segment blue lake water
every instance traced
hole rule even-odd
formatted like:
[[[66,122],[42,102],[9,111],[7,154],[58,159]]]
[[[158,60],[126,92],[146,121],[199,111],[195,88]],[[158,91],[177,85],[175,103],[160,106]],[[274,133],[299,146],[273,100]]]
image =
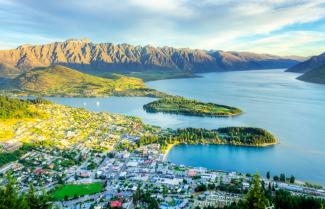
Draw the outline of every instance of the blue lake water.
[[[325,184],[325,85],[321,85],[302,82],[295,79],[299,74],[283,72],[283,70],[261,70],[259,71],[248,71],[213,73],[202,74],[200,78],[175,79],[147,82],[148,86],[167,93],[197,99],[203,101],[235,106],[240,108],[245,112],[240,116],[229,118],[209,118],[164,114],[149,114],[143,110],[142,105],[154,100],[150,98],[120,97],[100,98],[51,98],[54,102],[77,107],[84,107],[93,111],[106,111],[141,117],[145,123],[157,125],[165,128],[192,127],[216,128],[224,126],[251,126],[264,128],[270,131],[278,137],[280,141],[279,145],[265,148],[241,147],[222,145],[183,145],[175,146],[168,155],[168,160],[177,164],[183,164],[193,166],[204,166],[212,169],[253,173],[258,170],[263,176],[267,170],[274,174],[285,173],[289,175],[293,174],[299,179]]]

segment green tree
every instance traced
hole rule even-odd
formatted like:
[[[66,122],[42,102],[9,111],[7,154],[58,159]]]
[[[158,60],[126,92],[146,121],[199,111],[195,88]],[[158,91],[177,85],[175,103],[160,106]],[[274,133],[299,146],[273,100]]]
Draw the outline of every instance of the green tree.
[[[246,199],[246,207],[249,209],[265,209],[266,203],[267,202],[263,191],[261,189],[260,177],[258,173],[257,173],[253,176],[251,188],[247,194]]]
[[[27,198],[28,204],[31,209],[46,209],[51,208],[50,197],[47,195],[45,191],[44,192],[43,190],[41,195],[37,195],[35,190],[32,184],[30,184],[29,190],[27,194]]]
[[[295,178],[292,174],[290,178],[290,183],[293,183],[291,184],[295,183]]]
[[[31,185],[27,194],[26,193],[22,193],[21,195],[18,194],[16,186],[16,182],[14,178],[9,174],[6,176],[7,183],[4,187],[0,189],[0,208],[3,209],[48,209],[52,207],[49,196],[43,191],[42,195],[37,195],[33,186]]]
[[[9,173],[6,178],[7,178],[8,183],[7,184],[0,192],[0,204],[1,208],[6,209],[10,209],[19,208],[19,199],[18,194],[15,187],[15,180]]]
[[[286,181],[285,174],[281,173],[280,176],[280,181],[285,182]]]
[[[267,179],[270,179],[270,172],[268,170],[266,174]]]
[[[274,182],[275,181],[279,181],[279,177],[277,175],[273,177]]]

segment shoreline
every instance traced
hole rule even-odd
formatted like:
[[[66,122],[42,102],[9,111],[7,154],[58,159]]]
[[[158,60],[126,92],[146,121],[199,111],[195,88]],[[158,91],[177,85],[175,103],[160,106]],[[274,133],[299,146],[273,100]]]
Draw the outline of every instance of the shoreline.
[[[149,110],[144,107],[145,112],[148,113],[153,114],[160,113],[170,115],[179,115],[193,117],[200,117],[217,118],[229,118],[239,116],[243,114],[244,112],[242,111],[239,113],[219,114],[221,115],[206,114],[196,113],[191,114],[191,113],[178,112],[168,111],[163,111],[157,110],[153,111]]]

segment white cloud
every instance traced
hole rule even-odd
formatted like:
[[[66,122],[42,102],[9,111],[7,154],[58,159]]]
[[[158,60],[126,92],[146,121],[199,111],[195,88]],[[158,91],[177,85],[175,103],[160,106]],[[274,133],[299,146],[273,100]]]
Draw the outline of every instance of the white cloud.
[[[238,44],[233,44],[229,47],[233,50],[253,51],[260,53],[269,53],[271,52],[275,54],[282,55],[288,55],[288,52],[292,54],[304,56],[306,55],[308,56],[312,55],[319,54],[325,51],[325,33],[320,32],[304,31],[291,31],[293,32],[288,32],[276,35],[266,37],[251,41],[236,43]],[[323,48],[322,46],[316,47],[318,43],[323,43]]]
[[[129,0],[130,4],[143,9],[150,12],[160,13],[160,14],[173,16],[180,17],[192,17],[195,13],[192,9],[188,7],[187,2],[184,0],[153,0],[155,1],[149,0]]]
[[[32,0],[27,1],[21,0],[12,0],[11,10],[0,9],[0,23],[8,24],[8,29],[1,27],[0,32],[4,34],[11,32],[18,32],[11,27],[19,28],[22,34],[35,34],[34,28],[41,32],[48,33],[48,37],[69,38],[74,35],[80,37],[90,34],[90,38],[96,41],[112,41],[127,42],[143,44],[168,45],[179,47],[214,49],[229,49],[233,47],[240,50],[240,46],[247,48],[245,44],[237,44],[241,39],[258,35],[269,36],[280,30],[290,35],[285,29],[289,26],[317,21],[325,18],[325,0],[247,0],[243,1],[237,0],[121,0],[98,0],[94,1],[84,0],[60,0],[54,1]],[[0,0],[0,5],[5,4],[9,0]],[[23,27],[27,27],[33,23],[36,25],[25,30]],[[292,42],[293,38],[288,37],[287,42]],[[292,52],[289,45],[287,47],[288,53]],[[255,46],[264,43],[255,42]],[[312,43],[306,41],[302,44]]]
[[[223,17],[218,19],[218,15],[214,17],[215,28],[211,28],[208,34],[202,34],[198,37],[193,37],[193,46],[201,48],[223,49],[225,48],[229,49],[239,40],[243,37],[246,37],[260,35],[267,35],[273,32],[295,24],[302,24],[319,20],[325,17],[325,9],[324,5],[325,1],[286,1],[282,0],[274,1],[257,1],[251,0],[244,3],[233,4],[235,1],[228,1],[227,4],[222,13]],[[291,38],[289,36],[285,42],[291,42]],[[207,4],[211,4],[215,1],[210,0]],[[212,25],[212,22],[207,25]],[[287,50],[290,54],[290,49]],[[240,49],[238,46],[236,49]]]

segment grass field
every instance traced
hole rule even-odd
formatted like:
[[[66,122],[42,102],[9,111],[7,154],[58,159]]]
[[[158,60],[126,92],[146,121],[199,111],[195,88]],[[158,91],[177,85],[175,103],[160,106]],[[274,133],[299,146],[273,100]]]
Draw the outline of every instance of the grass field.
[[[96,183],[84,184],[74,184],[62,185],[52,192],[52,196],[54,200],[63,200],[65,197],[66,196],[69,198],[71,198],[85,195],[98,193],[99,192],[102,190],[103,184],[99,182],[94,182]]]

